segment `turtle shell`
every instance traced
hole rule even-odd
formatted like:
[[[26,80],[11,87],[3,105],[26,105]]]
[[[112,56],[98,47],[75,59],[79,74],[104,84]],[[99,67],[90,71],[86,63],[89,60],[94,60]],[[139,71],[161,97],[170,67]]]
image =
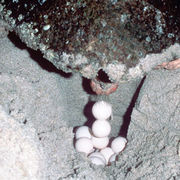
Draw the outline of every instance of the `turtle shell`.
[[[23,0],[0,0],[0,17],[8,23],[11,30],[15,31],[22,41],[26,43],[28,47],[41,51],[46,59],[53,63],[57,68],[67,72],[78,72],[86,78],[93,79],[97,76],[99,71],[104,71],[112,82],[116,82],[129,80],[137,76],[140,76],[145,73],[140,64],[140,59],[145,57],[148,53],[156,53],[160,52],[165,48],[177,42],[180,43],[180,12],[180,6],[177,1],[161,0],[156,1],[146,0],[69,0],[33,0],[29,1]],[[131,73],[134,68],[137,73]]]

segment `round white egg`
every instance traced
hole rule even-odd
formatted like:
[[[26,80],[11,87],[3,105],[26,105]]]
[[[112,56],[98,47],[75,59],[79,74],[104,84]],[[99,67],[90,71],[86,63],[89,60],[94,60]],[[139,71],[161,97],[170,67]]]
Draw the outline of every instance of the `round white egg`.
[[[95,103],[92,108],[92,112],[95,118],[98,119],[105,120],[109,118],[111,116],[112,112],[112,106],[108,103],[104,101],[99,101]]]
[[[93,156],[89,158],[93,164],[98,165],[100,165],[105,166],[105,165],[104,161],[100,158],[95,156]]]
[[[111,157],[109,159],[110,164],[111,163],[115,161],[116,161],[117,154],[115,154],[111,155]]]
[[[93,136],[92,137],[92,141],[94,148],[101,149],[105,148],[105,146],[106,148],[109,142],[109,138],[107,137],[98,138]]]
[[[100,158],[103,162],[105,164],[106,164],[106,160],[104,156],[99,152],[95,152],[91,153],[88,157],[89,158],[96,157]]]
[[[106,161],[106,164],[108,164],[110,157],[114,154],[113,150],[109,147],[107,147],[103,149],[99,152],[105,157]]]
[[[80,128],[79,126],[75,133],[75,138],[77,139],[83,137],[91,138],[91,133],[90,135],[89,127],[87,126],[81,126]]]
[[[75,148],[78,152],[82,152],[86,154],[87,155],[93,151],[93,144],[91,140],[91,139],[84,137],[77,139],[75,143]]]
[[[109,122],[107,120],[101,121],[103,120],[96,120],[92,125],[92,131],[94,135],[94,136],[99,137],[105,137],[109,135],[111,131],[111,127]]]
[[[111,146],[112,150],[116,153],[120,153],[125,147],[127,142],[126,138],[122,137],[118,137],[116,138],[112,141]]]

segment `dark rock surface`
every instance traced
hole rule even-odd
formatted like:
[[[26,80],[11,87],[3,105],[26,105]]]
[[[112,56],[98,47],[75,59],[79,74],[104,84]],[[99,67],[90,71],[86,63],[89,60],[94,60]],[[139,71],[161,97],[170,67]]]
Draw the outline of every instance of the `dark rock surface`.
[[[53,1],[49,0],[40,1],[36,0],[31,1],[19,0],[14,1],[10,0],[0,0],[0,17],[8,23],[10,29],[15,31],[21,39],[28,46],[36,50],[40,50],[46,58],[54,64],[57,68],[67,72],[80,72],[82,76],[92,79],[97,76],[98,71],[101,69],[105,71],[109,77],[111,81],[117,82],[131,79],[135,77],[129,77],[129,69],[139,65],[139,59],[144,57],[150,53],[158,53],[169,46],[180,42],[180,9],[180,5],[178,1],[159,0],[155,2],[150,0],[127,0],[123,1],[109,0],[78,0],[74,1],[66,0],[57,0]],[[139,75],[143,75],[146,72],[142,67]],[[113,72],[119,75],[114,77]]]

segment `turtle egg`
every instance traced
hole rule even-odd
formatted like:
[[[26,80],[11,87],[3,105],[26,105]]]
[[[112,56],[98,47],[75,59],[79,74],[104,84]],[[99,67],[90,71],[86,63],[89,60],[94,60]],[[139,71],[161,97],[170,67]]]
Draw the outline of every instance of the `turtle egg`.
[[[109,138],[107,137],[98,138],[93,136],[92,137],[92,142],[94,147],[98,149],[102,149],[106,147],[107,147],[107,146],[109,142]]]
[[[87,157],[92,160],[92,159],[96,157],[100,159],[102,159],[100,160],[104,163],[102,164],[106,164],[106,160],[104,156],[99,152],[94,152],[92,153]]]
[[[111,116],[112,112],[112,108],[110,104],[104,101],[99,101],[95,103],[92,108],[92,112],[95,118],[98,119],[105,120],[109,118]]]
[[[100,158],[95,156],[91,156],[93,157],[88,158],[92,161],[90,162],[96,165],[100,165],[105,166],[105,162]]]
[[[116,153],[120,153],[125,147],[127,142],[126,138],[122,137],[118,137],[116,138],[112,141],[111,146],[112,150]]]
[[[78,139],[77,139],[75,143],[75,148],[78,152],[82,152],[86,154],[87,155],[93,151],[93,144],[91,140],[92,139],[90,139],[86,137],[82,137]]]
[[[108,164],[110,157],[114,154],[113,150],[109,147],[107,147],[103,149],[99,152],[105,157],[106,161],[106,164]]]
[[[110,123],[106,120],[101,121],[103,120],[96,120],[92,125],[92,131],[94,135],[95,136],[101,138],[101,137],[105,137],[109,135],[111,131],[111,128]]]
[[[109,159],[110,164],[111,163],[115,161],[116,161],[117,154],[113,154]]]
[[[77,139],[82,137],[86,137],[90,139],[91,137],[90,130],[89,132],[89,127],[85,126],[80,126],[82,127],[79,127],[75,133],[75,138]]]

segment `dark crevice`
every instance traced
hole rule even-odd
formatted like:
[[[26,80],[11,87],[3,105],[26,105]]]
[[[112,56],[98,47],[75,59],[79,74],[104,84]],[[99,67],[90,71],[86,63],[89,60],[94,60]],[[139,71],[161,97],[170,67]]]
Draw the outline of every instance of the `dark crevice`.
[[[37,51],[27,47],[19,38],[14,32],[10,32],[8,36],[9,40],[18,48],[22,50],[26,49],[30,55],[30,56],[34,61],[38,63],[39,66],[41,66],[41,68],[49,72],[51,72],[56,73],[65,78],[70,78],[72,75],[72,73],[66,73],[61,70],[57,69],[52,63],[47,60],[48,59],[43,58],[43,54],[38,49]]]
[[[98,72],[97,79],[102,82],[107,83],[111,83],[111,80],[110,82],[109,77],[106,72],[104,72],[101,68]]]
[[[119,135],[125,137],[127,136],[128,130],[129,125],[131,120],[131,115],[137,99],[139,95],[139,93],[146,77],[144,77],[140,83],[134,94],[130,104],[129,107],[128,107],[126,112],[123,117],[123,123],[120,129]]]
[[[27,119],[26,118],[23,122],[23,124],[26,124],[27,123]]]
[[[87,120],[84,125],[90,127],[91,127],[94,121],[96,120],[92,113],[92,108],[95,103],[95,101],[89,101],[84,108],[84,112],[83,110],[84,115],[87,119]]]
[[[89,94],[90,95],[96,95],[96,94],[92,89],[90,86],[90,82],[91,80],[83,77],[82,80],[82,86],[85,92]]]

